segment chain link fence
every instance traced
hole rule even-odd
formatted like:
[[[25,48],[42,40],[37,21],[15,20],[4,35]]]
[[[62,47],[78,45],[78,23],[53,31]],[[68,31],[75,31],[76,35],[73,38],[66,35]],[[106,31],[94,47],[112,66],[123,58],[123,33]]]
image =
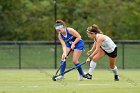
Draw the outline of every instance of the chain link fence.
[[[61,58],[62,50],[61,46],[59,42],[56,42],[56,45],[54,42],[50,42],[24,41],[16,41],[18,42],[10,41],[1,41],[0,44],[0,67],[1,69],[12,68],[23,69],[27,68],[31,69],[42,68],[58,68],[60,59]],[[119,40],[121,41],[115,41],[118,47],[118,52],[117,63],[116,63],[119,68],[126,69],[139,69],[140,67],[139,60],[140,62],[140,42],[139,40],[131,41],[133,40],[125,41]],[[82,62],[86,60],[87,58],[87,52],[92,46],[93,42],[91,41],[85,41],[85,50],[80,57],[79,61]],[[109,68],[108,59],[108,57],[107,56],[97,62],[97,68]],[[72,59],[72,55],[71,54],[67,60],[67,67],[72,67],[73,65]],[[84,68],[88,68],[89,66],[89,64],[87,64],[82,67]],[[55,46],[57,49],[57,51],[55,51]],[[55,56],[56,55],[58,56]]]

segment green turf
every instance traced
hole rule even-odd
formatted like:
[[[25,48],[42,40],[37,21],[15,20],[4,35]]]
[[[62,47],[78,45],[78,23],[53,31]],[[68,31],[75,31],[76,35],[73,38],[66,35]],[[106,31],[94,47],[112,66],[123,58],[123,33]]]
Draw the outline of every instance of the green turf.
[[[45,70],[38,69],[34,70],[0,70],[0,93],[140,93],[140,73],[139,75],[140,70],[120,70],[120,74],[121,78],[120,81],[114,81],[112,72],[108,70],[95,70],[93,80],[88,80],[84,79],[83,81],[78,81],[77,79],[78,75],[76,70],[74,70],[65,75],[65,80],[61,81],[52,81],[51,77],[55,72],[57,70]]]

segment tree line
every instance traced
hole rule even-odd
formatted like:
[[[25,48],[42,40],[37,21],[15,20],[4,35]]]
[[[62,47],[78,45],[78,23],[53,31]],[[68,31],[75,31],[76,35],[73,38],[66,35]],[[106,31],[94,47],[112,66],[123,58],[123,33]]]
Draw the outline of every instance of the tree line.
[[[84,40],[88,40],[87,36],[85,35],[86,33],[86,29],[89,25],[96,24],[99,26],[103,33],[111,37],[112,39],[117,40],[136,40],[140,39],[140,7],[139,9],[140,1],[138,0],[56,0],[57,2],[57,19],[61,19],[65,21],[67,25],[68,26],[72,27],[78,31],[81,35]],[[54,0],[0,0],[0,41],[28,41],[26,40],[35,41],[53,41],[55,37],[55,32],[54,25],[55,21],[54,8]]]

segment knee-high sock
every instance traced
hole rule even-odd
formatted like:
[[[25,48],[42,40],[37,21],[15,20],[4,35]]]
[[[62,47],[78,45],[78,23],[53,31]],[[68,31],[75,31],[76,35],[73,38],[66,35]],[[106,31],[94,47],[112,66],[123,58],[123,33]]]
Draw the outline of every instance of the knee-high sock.
[[[84,74],[83,70],[81,66],[79,66],[77,65],[80,65],[80,63],[78,63],[74,65],[79,67],[77,67],[77,69],[79,73],[79,74],[83,76]]]
[[[116,65],[113,70],[112,68],[111,70],[113,71],[114,75],[118,75],[118,69]]]
[[[96,66],[96,64],[93,60],[90,62],[90,66],[88,74],[89,73],[91,75],[92,75],[94,70]]]
[[[62,76],[65,74],[62,74],[65,70],[66,66],[66,61],[60,61],[61,68],[60,69],[60,74],[61,72]]]

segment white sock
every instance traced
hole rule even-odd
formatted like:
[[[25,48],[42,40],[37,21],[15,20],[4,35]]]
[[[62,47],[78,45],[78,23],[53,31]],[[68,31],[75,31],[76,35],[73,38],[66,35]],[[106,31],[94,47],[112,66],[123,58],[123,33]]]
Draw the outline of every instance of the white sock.
[[[90,63],[90,65],[89,72],[87,72],[91,75],[92,75],[94,70],[96,66],[96,62],[94,62],[93,59]]]
[[[118,70],[116,65],[113,70],[112,68],[112,70],[114,74],[114,75],[118,75]]]

